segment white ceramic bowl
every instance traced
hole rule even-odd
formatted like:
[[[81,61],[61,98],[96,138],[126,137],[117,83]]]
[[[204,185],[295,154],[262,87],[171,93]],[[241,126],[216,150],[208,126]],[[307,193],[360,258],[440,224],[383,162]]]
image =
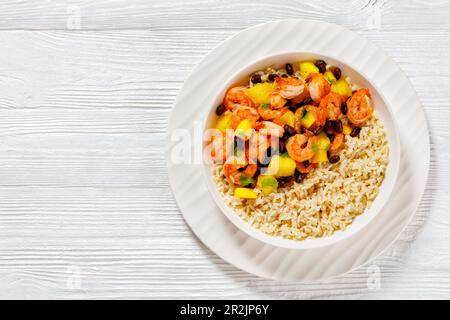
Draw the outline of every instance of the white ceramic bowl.
[[[369,222],[378,214],[388,201],[393,190],[398,173],[400,161],[400,140],[398,130],[390,108],[382,94],[361,71],[332,57],[310,52],[289,52],[265,57],[246,66],[239,71],[220,88],[217,88],[217,97],[213,105],[208,106],[208,111],[205,116],[204,131],[210,127],[216,117],[215,112],[216,107],[222,102],[225,93],[230,86],[256,71],[272,66],[280,67],[289,62],[323,59],[329,64],[341,68],[343,76],[350,76],[352,84],[369,88],[372,94],[375,112],[383,123],[389,144],[389,162],[384,180],[380,188],[379,194],[369,208],[355,219],[345,230],[335,232],[332,236],[326,237],[301,240],[291,240],[268,235],[253,227],[239,216],[236,212],[224,202],[213,180],[210,166],[204,162],[203,171],[207,185],[217,205],[231,222],[238,228],[254,238],[273,246],[292,249],[308,249],[321,247],[333,244],[339,241],[350,237],[366,227],[370,228]]]

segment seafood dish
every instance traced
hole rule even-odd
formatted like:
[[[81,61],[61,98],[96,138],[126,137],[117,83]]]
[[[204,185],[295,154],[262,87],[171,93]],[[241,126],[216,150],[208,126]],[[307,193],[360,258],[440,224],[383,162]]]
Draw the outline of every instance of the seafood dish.
[[[290,62],[280,67],[272,66],[252,73],[226,90],[222,103],[215,109],[215,118],[208,133],[207,153],[212,161],[211,169],[214,182],[225,203],[243,219],[256,228],[268,235],[297,240],[330,236],[337,231],[343,230],[368,208],[377,196],[386,173],[389,155],[389,145],[383,125],[377,114],[370,90],[357,85],[336,66],[329,65],[323,60]]]

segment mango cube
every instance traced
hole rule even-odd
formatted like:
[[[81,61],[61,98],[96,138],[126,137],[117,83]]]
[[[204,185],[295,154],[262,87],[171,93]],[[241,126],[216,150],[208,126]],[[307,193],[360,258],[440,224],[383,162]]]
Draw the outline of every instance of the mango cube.
[[[256,199],[258,194],[254,191],[253,190],[248,188],[243,188],[239,187],[234,190],[234,196],[239,198],[250,199]]]
[[[270,103],[270,96],[275,90],[275,85],[272,83],[264,82],[266,83],[259,83],[254,85],[250,88],[246,89],[246,93],[251,99],[255,104],[259,104]]]

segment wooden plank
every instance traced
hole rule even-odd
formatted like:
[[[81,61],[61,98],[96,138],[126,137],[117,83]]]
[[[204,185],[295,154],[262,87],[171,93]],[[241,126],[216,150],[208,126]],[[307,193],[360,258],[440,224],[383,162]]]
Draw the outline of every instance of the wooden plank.
[[[0,13],[0,29],[7,30],[27,29],[40,30],[69,29],[80,28],[86,30],[119,29],[137,29],[142,28],[163,31],[178,32],[182,30],[238,30],[271,20],[305,18],[333,22],[357,30],[367,30],[372,28],[373,21],[379,18],[382,31],[396,31],[409,32],[425,30],[434,31],[450,30],[450,23],[448,16],[450,5],[448,1],[437,0],[431,1],[417,1],[357,0],[344,2],[335,0],[303,1],[280,0],[275,3],[268,0],[258,1],[257,5],[251,0],[212,1],[204,0],[193,0],[188,3],[179,0],[151,1],[143,0],[121,1],[94,0],[74,1],[50,1],[30,0],[25,2],[17,0],[2,3]]]

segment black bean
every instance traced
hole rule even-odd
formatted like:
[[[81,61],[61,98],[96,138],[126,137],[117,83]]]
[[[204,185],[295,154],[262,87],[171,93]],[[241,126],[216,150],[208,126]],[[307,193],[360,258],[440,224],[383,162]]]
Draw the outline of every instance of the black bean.
[[[335,131],[333,126],[331,120],[327,120],[325,125],[324,130],[327,135],[334,135],[334,133]]]
[[[340,68],[336,67],[334,67],[333,69],[332,67],[332,72],[334,76],[337,79],[335,80],[339,80],[341,76],[341,72]]]
[[[288,99],[287,99],[285,104],[284,107],[288,107],[288,108],[292,106],[292,101]]]
[[[288,75],[293,75],[294,73],[293,67],[292,65],[288,63],[289,64],[286,64],[285,68]]]
[[[281,77],[284,78],[288,78],[289,77],[288,74],[282,74]]]
[[[310,165],[310,161],[308,160],[306,160],[301,163],[306,167],[308,167]]]
[[[345,102],[343,102],[341,106],[341,111],[343,115],[346,115],[347,113],[347,108],[348,110],[347,103]]]
[[[289,110],[293,112],[295,112],[298,108],[298,104],[293,104],[291,103],[288,107]]]
[[[341,120],[336,120],[332,122],[333,127],[335,132],[338,133],[342,133],[343,129],[342,123]]]
[[[287,177],[281,177],[277,179],[278,181],[278,186],[281,187],[285,187],[289,186],[294,182],[295,178],[294,176],[289,176]]]
[[[284,136],[289,137],[295,135],[297,133],[295,129],[291,126],[287,124],[284,125],[284,129],[285,131]]]
[[[324,73],[326,70],[326,62],[323,60],[317,60],[315,63],[315,65],[319,70],[320,73]]]
[[[268,147],[270,148],[267,148],[264,154],[264,159],[263,157],[261,164],[259,161],[258,163],[261,167],[265,167],[269,165],[271,158],[274,153],[274,149],[272,147]]]
[[[261,162],[258,161],[257,163],[259,167],[267,167],[270,161],[270,158],[265,155],[263,159],[262,158]]]
[[[259,162],[258,160],[257,164],[258,168],[266,168],[268,165],[270,161],[270,158],[268,161],[267,158],[266,158],[262,161],[264,162]],[[261,169],[260,170],[261,172]]]
[[[312,129],[312,133],[316,136],[320,134],[322,131],[322,127],[318,126],[320,127],[315,127],[317,128]]]
[[[286,144],[285,140],[280,140],[279,143],[279,151],[280,153],[284,153],[288,150],[286,148]]]
[[[251,78],[251,82],[254,84],[260,83],[261,81],[261,76],[258,74],[253,74]]]
[[[334,133],[332,134],[327,134],[327,136],[330,140],[330,142],[333,142],[335,136]]]
[[[329,156],[329,162],[332,163],[337,163],[340,159],[341,158],[337,155],[333,155]]]
[[[277,75],[272,73],[273,74],[269,74],[268,79],[268,80],[272,82],[275,81],[275,80],[278,76]]]
[[[353,127],[353,128],[350,134],[351,137],[357,137],[359,134],[361,130],[361,128],[359,127]]]
[[[258,177],[261,173],[261,167],[259,166],[257,166],[256,173],[255,171],[254,178]]]
[[[304,178],[307,175],[302,173],[296,169],[294,175],[296,183],[297,182],[301,182]]]
[[[220,104],[216,109],[216,115],[220,116],[221,115],[225,112],[226,108],[223,104]]]

